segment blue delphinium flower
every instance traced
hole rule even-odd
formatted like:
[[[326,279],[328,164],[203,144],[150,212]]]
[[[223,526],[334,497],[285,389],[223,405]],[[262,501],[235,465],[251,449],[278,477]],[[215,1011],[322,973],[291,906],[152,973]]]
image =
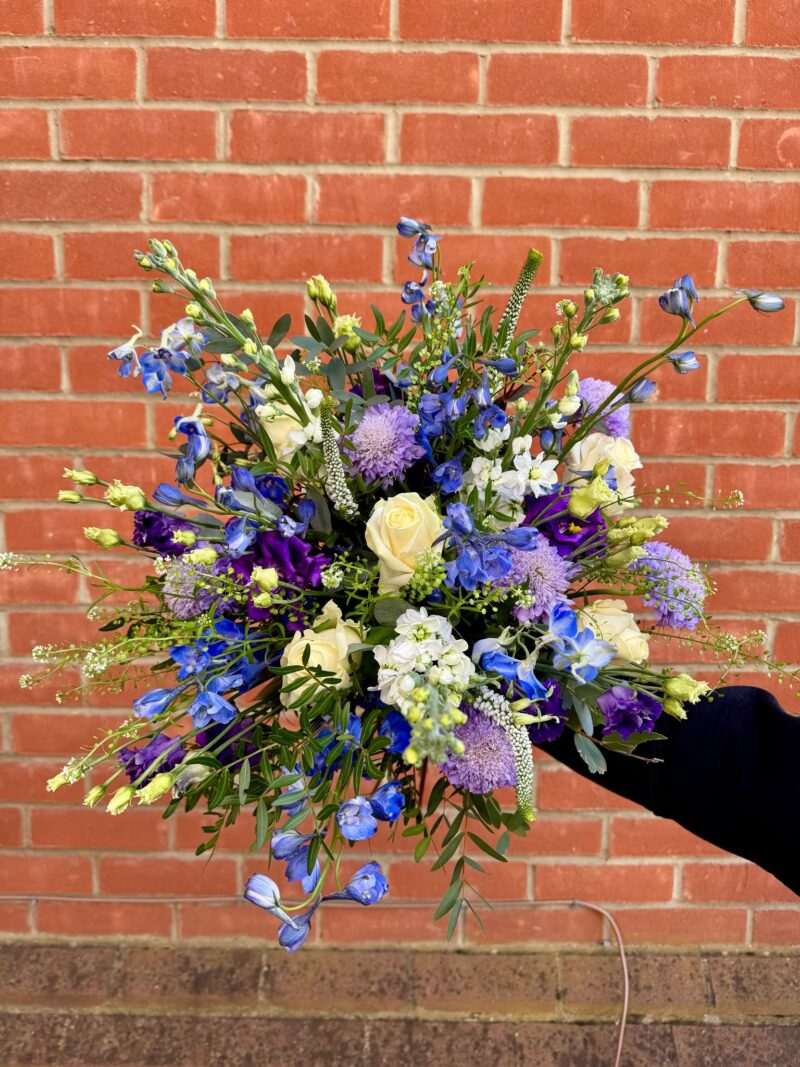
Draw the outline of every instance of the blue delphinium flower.
[[[204,509],[209,507],[208,502],[198,497],[186,494],[171,484],[161,482],[152,493],[154,500],[165,507],[177,508],[186,504]]]
[[[223,724],[231,722],[236,714],[235,706],[219,694],[211,689],[207,689],[198,693],[195,699],[186,711],[191,715],[194,728],[201,728],[208,725],[211,721]]]
[[[345,889],[325,896],[323,900],[351,900],[367,906],[377,903],[388,891],[388,881],[377,862],[371,861],[360,868],[354,873]]]
[[[693,306],[699,299],[694,283],[690,275],[684,275],[680,279],[676,279],[673,287],[669,289],[659,297],[659,304],[662,309],[670,314],[679,316],[694,326],[693,311]]]
[[[362,723],[359,715],[351,712],[346,729],[343,734],[335,733],[326,726],[318,733],[318,739],[327,741],[323,749],[315,753],[311,769],[311,775],[325,774],[326,778],[340,768],[346,755],[355,749],[361,737]],[[332,751],[341,744],[341,750],[334,760],[329,763],[328,759]]]
[[[339,807],[336,818],[342,834],[347,840],[356,841],[366,839],[374,835],[377,829],[377,823],[369,802],[365,797],[357,796],[343,802]]]
[[[674,352],[667,357],[671,362],[675,371],[680,374],[686,374],[694,370],[700,369],[700,364],[694,352]]]
[[[463,448],[456,456],[439,464],[432,472],[432,479],[438,486],[441,493],[450,494],[458,491],[463,484],[463,472],[461,463],[464,452]]]
[[[411,726],[402,714],[394,710],[389,710],[386,715],[381,725],[381,735],[388,737],[390,741],[385,750],[391,753],[400,754],[409,746],[411,734]]]
[[[742,294],[746,296],[751,307],[762,313],[772,313],[780,311],[785,308],[785,303],[778,293],[755,290],[741,290]]]
[[[205,381],[201,393],[203,402],[225,404],[232,389],[236,389],[239,384],[239,377],[217,364],[211,364],[205,368]]]
[[[380,821],[393,822],[398,818],[405,806],[405,798],[401,787],[398,782],[387,782],[378,788],[368,799],[374,816]]]
[[[535,712],[542,716],[554,716],[545,722],[529,724],[527,728],[531,741],[536,744],[551,742],[557,739],[564,731],[569,711],[563,706],[561,698],[561,687],[556,681],[550,681],[548,685],[550,692],[536,705]]]
[[[312,905],[307,912],[294,918],[292,923],[282,921],[278,931],[278,943],[289,952],[299,951],[309,936],[311,919],[320,903],[318,898]]]
[[[633,385],[624,395],[624,400],[628,403],[643,403],[647,401],[657,388],[657,384],[653,380],[646,378],[642,378]]]
[[[635,733],[652,731],[656,721],[662,712],[662,705],[648,693],[636,691],[627,687],[616,685],[597,698],[597,704],[604,717],[605,723],[603,730],[604,735],[615,733],[625,740]]]
[[[245,886],[244,897],[247,901],[267,911],[295,930],[297,926],[296,922],[281,908],[280,893],[278,886],[271,878],[262,874],[254,874],[247,881]]]
[[[421,283],[409,281],[405,283],[401,291],[401,301],[405,304],[410,306],[410,316],[413,322],[422,322],[423,314],[434,315],[437,309],[436,305],[432,299],[426,299],[423,286],[427,280],[427,272],[424,272]]]
[[[433,234],[429,225],[402,215],[397,225],[397,230],[400,235],[406,237],[416,237],[411,254],[407,257],[411,263],[428,271],[433,268],[433,257],[436,251],[437,244],[441,237]]]
[[[508,654],[496,638],[481,639],[473,645],[472,659],[479,664],[484,671],[495,673],[511,683],[517,689],[531,700],[541,700],[546,694],[547,688],[536,676],[533,662],[529,660],[518,660]]]
[[[617,653],[616,647],[612,644],[596,637],[590,629],[581,629],[575,612],[568,605],[558,604],[550,614],[547,636],[553,650],[553,664],[556,669],[569,671],[580,683],[585,684],[597,677],[599,670],[608,665]]]
[[[176,432],[187,434],[187,441],[184,452],[179,459],[176,466],[176,478],[179,483],[185,485],[193,481],[196,471],[207,458],[211,450],[211,439],[201,419],[196,417],[176,417],[174,421]]]
[[[319,880],[320,874],[320,865],[318,859],[313,865],[310,872],[308,868],[309,845],[313,839],[313,835],[303,835],[293,831],[282,831],[274,833],[271,844],[271,850],[275,858],[286,861],[286,877],[288,881],[299,881],[305,894],[313,892]]]
[[[183,687],[174,687],[172,688],[157,688],[136,698],[133,703],[134,712],[138,717],[152,718],[164,712],[170,705],[181,691]]]

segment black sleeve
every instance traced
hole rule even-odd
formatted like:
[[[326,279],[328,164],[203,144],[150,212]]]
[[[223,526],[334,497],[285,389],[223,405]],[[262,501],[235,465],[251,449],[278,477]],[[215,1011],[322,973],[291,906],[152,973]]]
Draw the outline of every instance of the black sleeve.
[[[667,739],[646,743],[637,750],[641,755],[661,759],[662,763],[650,763],[605,750],[609,770],[603,775],[592,775],[575,749],[572,732],[567,730],[559,740],[541,745],[542,749],[578,773],[661,816],[671,819],[708,842],[760,865],[800,896],[800,718],[785,713],[771,694],[756,687],[734,686],[722,689],[688,709],[688,719],[680,721],[663,714],[656,727]]]

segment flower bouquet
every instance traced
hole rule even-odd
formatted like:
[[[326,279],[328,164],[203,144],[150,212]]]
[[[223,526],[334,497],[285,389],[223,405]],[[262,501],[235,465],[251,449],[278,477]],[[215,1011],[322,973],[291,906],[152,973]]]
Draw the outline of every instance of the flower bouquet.
[[[371,906],[387,892],[387,878],[367,854],[349,879],[341,871],[341,859],[382,831],[411,839],[415,860],[450,869],[450,884],[436,912],[451,935],[464,909],[475,910],[477,877],[505,858],[512,834],[526,834],[534,817],[532,748],[569,730],[590,771],[604,773],[604,751],[629,752],[655,736],[661,715],[683,718],[709,685],[648,664],[648,641],[655,631],[708,644],[732,666],[759,654],[756,634],[737,639],[711,629],[703,607],[709,585],[702,569],[661,537],[668,520],[639,511],[633,474],[642,466],[630,439],[631,410],[654,393],[651,373],[664,365],[683,375],[700,365],[685,343],[709,321],[743,303],[766,313],[783,307],[778,295],[748,290],[695,324],[698,293],[687,274],[659,299],[680,326],[675,341],[615,384],[571,370],[570,358],[584,349],[595,330],[618,319],[629,292],[627,277],[596,270],[580,297],[557,301],[557,321],[546,338],[518,327],[523,302],[543,257],[531,249],[503,313],[480,303],[482,284],[465,265],[449,280],[440,271],[439,240],[428,225],[403,217],[396,229],[413,243],[409,260],[423,276],[402,286],[403,312],[390,324],[376,306],[372,327],[338,310],[336,292],[319,274],[306,283],[311,313],[294,333],[287,315],[262,334],[249,310],[226,312],[211,282],[184,266],[171,242],[155,240],[136,257],[142,270],[156,273],[155,292],[187,294],[186,314],[149,347],[138,333],[110,353],[122,376],[140,379],[148,393],[166,395],[178,375],[193,389],[194,409],[174,420],[175,478],[151,491],[73,469],[59,498],[132,512],[132,528],[86,527],[87,540],[104,549],[134,549],[151,563],[141,587],[121,587],[96,564],[5,557],[4,564],[58,566],[88,578],[99,593],[90,615],[102,621],[103,638],[94,644],[34,649],[43,678],[66,666],[82,670],[82,688],[138,688],[131,715],[49,781],[51,790],[94,776],[85,804],[106,803],[111,813],[165,799],[164,817],[198,808],[207,813],[200,853],[214,848],[224,828],[244,817],[252,823],[254,857],[284,865],[289,895],[265,872],[250,876],[244,896],[276,916],[279,943],[292,952],[307,940],[316,908],[344,898]],[[640,621],[628,609],[627,597],[639,597]]]

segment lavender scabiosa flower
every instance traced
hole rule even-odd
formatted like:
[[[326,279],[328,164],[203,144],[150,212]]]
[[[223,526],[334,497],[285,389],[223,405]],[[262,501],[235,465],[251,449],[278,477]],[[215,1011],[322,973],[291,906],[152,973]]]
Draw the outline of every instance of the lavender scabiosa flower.
[[[644,692],[639,692],[624,686],[614,686],[597,698],[597,704],[605,720],[603,731],[604,736],[615,732],[624,740],[628,739],[632,734],[651,731],[662,710],[662,705],[652,696]]]
[[[519,593],[519,602],[512,611],[519,622],[528,623],[546,617],[557,604],[565,601],[565,594],[576,568],[544,536],[540,536],[536,546],[528,550],[511,548],[512,567],[504,582],[515,587],[527,583],[527,588]]]
[[[462,705],[468,717],[467,722],[455,728],[454,735],[464,744],[464,752],[460,755],[451,755],[440,767],[450,784],[476,794],[490,793],[501,787],[516,785],[516,773],[513,749],[506,733],[501,726],[472,705]]]
[[[582,402],[581,413],[583,418],[592,415],[603,406],[616,387],[612,382],[606,380],[594,378],[583,378],[579,384],[579,395]],[[604,414],[600,420],[592,425],[593,430],[604,433],[612,437],[630,437],[630,407],[626,404]]]
[[[705,598],[708,591],[707,584],[698,566],[685,553],[664,542],[651,540],[646,546],[644,555],[631,564],[629,569],[644,581],[645,590],[643,599],[645,604],[654,608],[658,623],[669,628],[695,630],[703,615]]]
[[[377,481],[385,488],[401,478],[412,464],[424,454],[424,449],[416,442],[416,435],[420,422],[419,417],[401,405],[390,406],[384,404],[373,406],[367,410],[360,424],[351,437],[352,446],[348,451],[353,466],[368,484]]]

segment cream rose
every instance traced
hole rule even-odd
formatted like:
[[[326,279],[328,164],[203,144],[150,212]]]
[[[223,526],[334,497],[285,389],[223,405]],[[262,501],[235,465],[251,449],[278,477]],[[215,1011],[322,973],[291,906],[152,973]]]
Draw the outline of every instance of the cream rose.
[[[566,458],[566,466],[573,470],[592,471],[596,464],[605,460],[613,466],[620,500],[618,504],[605,506],[607,511],[617,511],[621,507],[631,507],[632,501],[624,499],[632,497],[635,487],[632,472],[643,467],[640,459],[630,440],[622,437],[614,438],[602,433],[590,433],[587,437],[580,441],[571,449]]]
[[[281,401],[271,400],[257,408],[256,413],[274,447],[278,459],[291,459],[298,450],[311,440],[321,441],[321,430],[319,417],[314,415],[307,396],[302,401],[309,421],[303,425],[295,412],[288,405]],[[313,390],[309,393],[318,393]]]
[[[335,674],[339,680],[335,683],[329,679],[327,683],[337,689],[346,689],[351,683],[350,668],[357,666],[360,661],[360,653],[348,655],[348,647],[362,641],[361,631],[355,623],[343,619],[341,611],[333,601],[328,601],[312,627],[294,634],[281,659],[281,667],[296,666],[321,669]],[[290,707],[302,691],[302,686],[280,695],[285,707]],[[284,676],[284,685],[287,686],[302,676],[300,671]],[[306,648],[309,650],[307,664],[302,663]],[[308,678],[314,678],[308,670]]]
[[[618,665],[626,663],[638,664],[646,661],[649,654],[649,636],[641,632],[625,601],[621,599],[599,599],[591,602],[588,607],[579,609],[582,620],[596,636],[615,645],[618,651],[612,663]]]
[[[442,522],[430,499],[424,499],[414,492],[399,494],[391,498],[377,501],[366,526],[366,543],[379,558],[379,587],[382,592],[398,589],[409,581],[415,569],[419,553],[431,549],[433,543],[443,532]]]

